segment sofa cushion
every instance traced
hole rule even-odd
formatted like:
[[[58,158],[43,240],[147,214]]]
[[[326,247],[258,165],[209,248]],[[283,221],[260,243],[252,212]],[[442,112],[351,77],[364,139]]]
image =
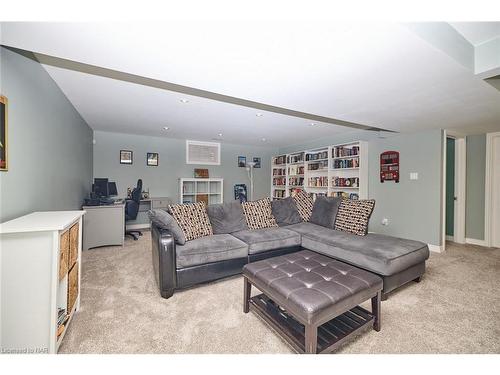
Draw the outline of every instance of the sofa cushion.
[[[313,200],[311,196],[304,191],[300,191],[293,196],[293,198],[297,207],[300,216],[301,216],[302,220],[308,222],[310,219],[313,207]]]
[[[343,199],[341,203],[336,217],[334,229],[355,234],[362,236],[366,235],[368,231],[368,224],[375,205],[375,200],[359,200]]]
[[[299,213],[295,202],[292,197],[288,197],[284,199],[278,199],[271,202],[272,209],[272,213],[276,220],[278,226],[284,226],[299,223],[303,221]]]
[[[311,215],[310,222],[327,228],[334,229],[335,221],[339,207],[342,201],[342,197],[330,197],[318,196],[315,201],[313,207]]]
[[[383,235],[370,233],[365,236],[358,236],[353,234],[326,228],[312,223],[299,223],[286,228],[301,234],[303,247],[373,272],[386,276],[392,275],[424,261],[429,258],[429,250],[427,245],[421,242]]]
[[[148,211],[148,215],[150,219],[154,224],[163,229],[169,230],[172,234],[175,240],[175,242],[181,245],[185,244],[186,240],[184,233],[179,226],[176,221],[169,213],[162,209],[156,209]]]
[[[227,234],[238,231],[244,230],[248,228],[240,201],[230,202],[231,203],[216,204],[207,206],[207,213],[211,222],[212,228],[214,234]]]
[[[283,228],[263,228],[265,229],[252,230],[248,230],[232,233],[232,235],[249,245],[249,254],[253,254],[275,249],[294,246],[299,246],[301,243],[301,236],[296,232]]]
[[[242,203],[242,207],[246,220],[249,229],[253,230],[256,229],[268,228],[273,227],[277,227],[276,221],[272,213],[271,207],[271,203],[269,198],[266,198],[255,201],[247,202]]]
[[[248,245],[229,234],[218,234],[195,239],[187,242],[182,246],[176,246],[176,261],[178,269],[225,260],[248,257]]]
[[[206,210],[205,202],[198,202],[200,203],[168,205],[168,209],[170,213],[174,218],[183,232],[186,238],[186,241],[188,241],[205,236],[208,236],[213,234],[211,225]]]

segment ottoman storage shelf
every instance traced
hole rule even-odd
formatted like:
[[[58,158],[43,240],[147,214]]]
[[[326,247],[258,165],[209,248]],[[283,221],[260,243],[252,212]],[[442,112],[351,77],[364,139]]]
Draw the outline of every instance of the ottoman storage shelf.
[[[266,322],[299,353],[326,353],[334,350],[354,335],[372,326],[376,331],[380,331],[380,316],[382,279],[376,275],[310,251],[306,250],[245,265],[243,270],[244,282],[244,312],[246,313],[251,309]],[[357,305],[371,299],[372,311],[368,311]],[[251,298],[251,285],[256,287],[263,293]]]

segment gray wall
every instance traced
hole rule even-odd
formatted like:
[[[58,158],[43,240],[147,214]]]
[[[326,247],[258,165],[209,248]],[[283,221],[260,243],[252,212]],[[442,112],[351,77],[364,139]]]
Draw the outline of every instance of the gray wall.
[[[221,166],[186,165],[186,155],[185,140],[161,137],[131,135],[127,134],[95,131],[94,136],[95,141],[94,150],[94,177],[106,177],[117,183],[118,192],[120,197],[126,196],[127,187],[133,187],[140,177],[143,181],[143,189],[148,189],[152,197],[170,197],[176,204],[179,200],[179,178],[184,177],[188,178],[193,177],[194,168],[207,168],[211,177],[219,177],[224,178],[224,201],[234,200],[233,184],[246,183],[249,190],[250,184],[246,170],[237,166],[237,156],[246,156],[248,162],[255,157],[261,157],[261,168],[254,171],[254,178],[255,200],[270,195],[270,169],[271,157],[275,152],[275,148],[221,143]],[[119,163],[119,153],[121,149],[132,150],[134,159],[133,165],[124,165]],[[159,167],[146,166],[146,152],[159,152]],[[145,219],[144,217],[137,220],[142,223]]]
[[[34,61],[4,48],[0,47],[1,74],[0,91],[9,99],[8,120],[9,172],[0,172],[0,222],[6,221],[33,211],[48,210],[64,210],[79,209],[84,196],[88,194],[92,172],[92,131],[41,65]]]
[[[466,141],[467,146],[466,177],[466,238],[484,240],[485,224],[485,180],[486,158],[486,134],[467,136]]]
[[[370,231],[422,241],[434,245],[439,245],[441,241],[441,210],[442,146],[443,135],[441,130],[433,130],[410,134],[383,135],[387,138],[379,138],[378,133],[363,131],[359,131],[315,141],[280,149],[280,153],[358,140],[368,140],[369,156],[369,197],[376,200],[376,206],[370,222]],[[379,158],[381,153],[388,150],[400,151],[400,168],[401,174],[399,183],[391,182],[380,183],[379,174]],[[418,172],[419,180],[409,181],[409,172]],[[389,218],[389,225],[385,226],[381,224],[383,218]]]
[[[435,245],[441,245],[441,208],[442,146],[443,135],[441,129],[423,132],[400,135],[384,139],[376,139],[369,142],[369,196],[377,201],[370,223],[370,230],[375,232],[412,239]],[[379,154],[387,150],[395,150],[400,152],[400,183],[389,182],[380,183],[379,174]],[[409,172],[418,172],[419,180],[409,180]],[[380,221],[385,217],[389,219],[389,226],[383,226]]]

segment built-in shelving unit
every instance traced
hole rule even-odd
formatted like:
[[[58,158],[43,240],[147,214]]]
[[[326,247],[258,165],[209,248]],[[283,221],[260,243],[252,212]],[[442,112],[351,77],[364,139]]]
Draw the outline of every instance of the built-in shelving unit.
[[[180,192],[179,193],[180,203],[194,203],[204,201],[207,205],[214,204],[223,203],[223,178],[181,178],[179,185]]]
[[[294,191],[305,190],[315,198],[320,195],[327,196],[342,196],[353,199],[368,198],[368,155],[367,142],[361,141],[354,142],[334,145],[287,154],[279,155],[272,158],[271,199],[278,199],[284,198],[292,195]]]

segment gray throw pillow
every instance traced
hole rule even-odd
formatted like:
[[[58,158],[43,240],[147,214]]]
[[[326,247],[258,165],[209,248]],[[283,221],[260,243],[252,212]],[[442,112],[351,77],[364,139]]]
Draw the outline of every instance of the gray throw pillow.
[[[297,207],[293,198],[289,197],[284,199],[273,200],[271,204],[272,208],[272,213],[275,218],[279,227],[283,226],[295,224],[299,223],[303,221],[298,211]]]
[[[340,205],[342,201],[342,197],[330,197],[318,196],[315,201],[313,207],[311,215],[310,222],[328,228],[335,229],[335,221],[338,211]]]
[[[216,204],[207,206],[207,211],[212,228],[214,234],[228,234],[243,230],[247,230],[248,228],[243,212],[241,204],[237,201],[228,203]]]
[[[151,221],[160,228],[165,229],[170,231],[174,237],[176,243],[183,246],[186,242],[186,238],[183,232],[174,218],[169,213],[162,209],[155,209],[148,211],[148,215]]]

